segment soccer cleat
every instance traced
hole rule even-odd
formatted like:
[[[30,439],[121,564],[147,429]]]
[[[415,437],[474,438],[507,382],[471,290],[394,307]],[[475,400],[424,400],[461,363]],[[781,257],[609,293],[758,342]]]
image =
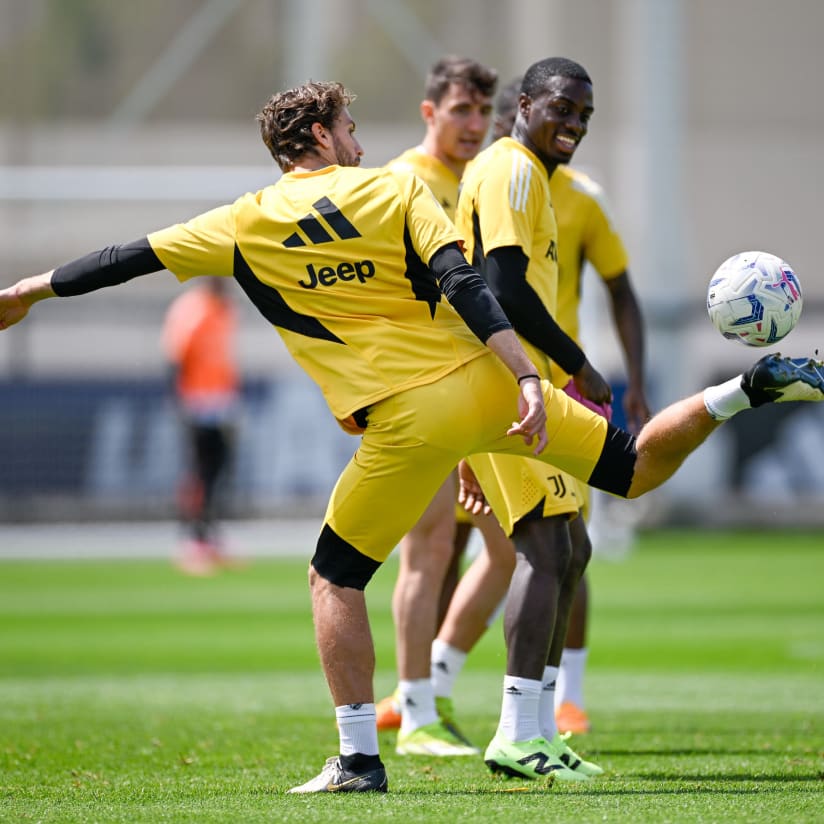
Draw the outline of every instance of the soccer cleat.
[[[557,709],[555,713],[557,728],[563,732],[570,732],[574,734],[584,734],[590,732],[591,728],[591,724],[587,712],[570,701],[564,701]]]
[[[587,777],[591,778],[603,774],[604,770],[595,763],[587,761],[582,758],[569,747],[567,742],[571,733],[557,733],[549,743],[552,750],[557,756],[559,760],[574,772],[582,774]]]
[[[346,769],[341,765],[339,755],[328,758],[320,774],[304,784],[290,789],[287,793],[300,794],[331,792],[387,792],[388,786],[386,773],[382,764],[376,768],[359,773]]]
[[[406,734],[399,732],[396,747],[396,753],[400,755],[419,755],[441,757],[458,757],[478,755],[480,751],[475,747],[463,741],[448,728],[441,720],[418,728]]]
[[[497,733],[484,754],[484,761],[492,772],[520,778],[572,781],[588,781],[589,777],[580,772],[572,770],[560,760],[547,740],[541,737],[521,742],[510,742]]]
[[[175,566],[184,574],[195,577],[207,577],[213,575],[218,571],[218,567],[212,555],[209,545],[202,541],[191,540],[185,542],[175,560]]]
[[[384,698],[379,701],[376,706],[376,721],[378,731],[383,731],[396,729],[400,728],[402,717],[398,690],[396,689],[391,695]]]
[[[450,697],[440,696],[435,696],[435,702],[436,708],[439,718],[445,727],[459,740],[466,745],[472,747],[476,753],[480,752],[460,730],[455,719],[454,705],[453,701]]]
[[[762,358],[743,374],[741,380],[741,387],[750,400],[752,408],[771,402],[804,401],[824,401],[824,362],[810,358],[796,358],[782,357],[778,354],[771,354]]]

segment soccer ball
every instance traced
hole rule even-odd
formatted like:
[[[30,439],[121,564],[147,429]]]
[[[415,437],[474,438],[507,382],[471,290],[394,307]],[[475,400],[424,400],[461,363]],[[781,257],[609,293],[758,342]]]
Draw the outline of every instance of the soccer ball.
[[[724,337],[752,346],[767,346],[782,340],[795,326],[802,311],[802,294],[799,280],[790,266],[777,256],[762,251],[749,251],[733,255],[721,264],[710,280],[707,297],[707,310],[712,323]]]

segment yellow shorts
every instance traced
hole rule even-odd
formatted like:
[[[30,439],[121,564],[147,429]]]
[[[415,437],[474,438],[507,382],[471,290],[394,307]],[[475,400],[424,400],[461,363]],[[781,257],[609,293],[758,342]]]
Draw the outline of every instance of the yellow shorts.
[[[538,460],[516,456],[486,453],[469,457],[469,463],[483,490],[486,498],[506,534],[510,537],[516,522],[539,507],[543,517],[566,515],[573,517],[579,513],[580,501],[578,496],[579,482],[571,476]]]
[[[517,415],[518,392],[513,377],[492,352],[468,362],[436,382],[401,392],[368,408],[368,424],[358,449],[342,473],[330,498],[324,522],[342,539],[365,556],[382,563],[403,536],[416,523],[438,489],[462,457],[492,452],[534,459],[532,448],[520,438],[505,435]],[[606,420],[542,381],[548,420],[549,445],[535,461],[550,465],[587,482],[603,451],[608,425]]]

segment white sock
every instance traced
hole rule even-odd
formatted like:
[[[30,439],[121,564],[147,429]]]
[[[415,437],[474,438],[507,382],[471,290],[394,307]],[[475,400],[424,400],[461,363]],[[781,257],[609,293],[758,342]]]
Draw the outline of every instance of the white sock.
[[[451,697],[455,682],[462,669],[467,657],[466,653],[437,638],[433,640],[431,651],[431,678],[435,697]]]
[[[498,733],[511,742],[531,740],[541,735],[538,718],[539,703],[542,686],[541,681],[506,675],[504,679],[502,707],[498,728]]]
[[[571,648],[565,648],[562,653],[559,672],[555,694],[555,705],[557,710],[563,702],[570,702],[582,709],[584,708],[583,685],[584,675],[588,654],[588,648],[575,649]]]
[[[335,712],[339,731],[340,747],[340,755],[348,755],[358,753],[369,755],[379,755],[376,719],[376,712],[374,703],[341,705],[335,708]]]
[[[558,732],[555,718],[555,701],[556,687],[559,671],[558,667],[548,665],[544,668],[538,711],[540,734],[550,742]]]
[[[400,734],[407,734],[420,727],[436,722],[438,718],[435,706],[434,695],[431,678],[400,680],[398,686],[402,717]]]
[[[741,374],[719,385],[705,388],[703,398],[705,407],[712,418],[716,420],[727,420],[740,411],[751,408],[750,400],[741,386]]]

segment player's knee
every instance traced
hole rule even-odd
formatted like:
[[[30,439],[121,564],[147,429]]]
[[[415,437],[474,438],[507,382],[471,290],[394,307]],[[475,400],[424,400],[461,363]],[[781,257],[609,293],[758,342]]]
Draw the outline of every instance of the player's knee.
[[[322,578],[337,586],[364,590],[381,563],[363,554],[348,542],[334,532],[329,525],[325,524],[318,539],[316,550],[311,562],[310,583],[313,584],[313,571]]]
[[[557,515],[534,520],[521,520],[516,523],[512,536],[519,559],[526,562],[537,572],[558,578],[566,574],[571,560],[572,548],[567,525],[567,515]]]
[[[580,524],[573,522],[574,526],[571,529],[571,535],[572,541],[570,561],[570,570],[581,575],[586,568],[591,558],[592,552],[592,545],[588,534],[582,523]]]

